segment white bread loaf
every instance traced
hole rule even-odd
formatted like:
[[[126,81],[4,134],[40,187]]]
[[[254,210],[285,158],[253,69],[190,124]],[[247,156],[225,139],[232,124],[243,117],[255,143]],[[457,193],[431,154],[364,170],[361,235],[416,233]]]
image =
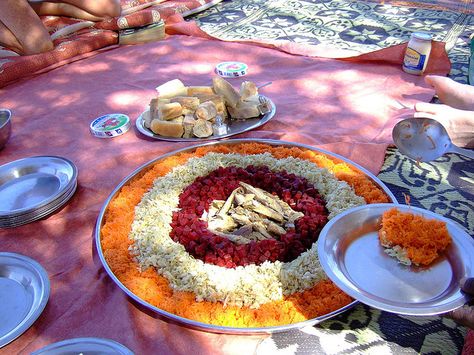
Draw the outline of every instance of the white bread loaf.
[[[184,131],[183,122],[178,120],[169,121],[165,121],[157,119],[153,119],[151,123],[150,127],[152,131],[156,134],[167,137],[173,137],[177,138],[182,137]]]
[[[184,138],[192,138],[193,136],[193,129],[196,122],[196,119],[194,118],[193,114],[188,114],[184,116],[183,123],[184,132],[183,135]]]
[[[183,115],[183,110],[181,104],[178,102],[171,102],[168,104],[166,104],[158,106],[158,118],[161,120],[171,120],[175,118],[179,117]]]
[[[214,119],[217,115],[217,109],[215,105],[212,101],[206,101],[208,102],[201,103],[196,109],[194,115],[197,119],[203,119],[208,121]]]
[[[235,108],[229,107],[228,108],[229,113],[232,119],[243,119],[254,118],[260,116],[259,104],[255,102],[251,101],[241,101]]]
[[[187,94],[187,89],[182,82],[178,79],[174,79],[174,80],[169,81],[157,87],[156,88],[159,98],[170,98],[176,96],[186,96]]]
[[[248,81],[243,81],[240,87],[240,98],[243,102],[244,101],[248,100],[250,97],[255,96],[258,94],[258,90],[256,85],[254,82]]]
[[[188,86],[187,89],[187,95],[190,96],[195,96],[198,94],[204,94],[211,95],[215,94],[215,93],[212,87],[208,86]]]
[[[210,137],[213,133],[212,125],[209,121],[202,119],[198,119],[195,123],[193,129],[193,133],[196,137],[201,138]]]
[[[217,76],[213,78],[213,88],[216,93],[223,96],[226,104],[229,107],[235,108],[240,101],[240,97],[239,93],[235,90],[231,84],[224,79]]]

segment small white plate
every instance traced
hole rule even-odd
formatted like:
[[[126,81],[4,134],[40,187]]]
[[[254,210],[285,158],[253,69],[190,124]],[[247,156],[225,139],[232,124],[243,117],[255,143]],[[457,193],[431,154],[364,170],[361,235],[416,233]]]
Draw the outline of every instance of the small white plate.
[[[455,222],[430,211],[405,205],[383,204],[370,204],[348,210],[336,216],[322,229],[318,242],[318,253],[322,267],[332,281],[348,295],[370,306],[389,312],[408,315],[432,315],[444,313],[462,306],[472,298],[460,290],[459,283],[463,277],[474,277],[474,240]],[[386,254],[378,239],[378,233],[383,213],[392,208],[396,208],[402,212],[420,215],[426,218],[444,221],[452,238],[452,243],[434,263],[427,267],[406,266],[399,263],[397,259]]]
[[[157,135],[149,129],[145,127],[144,122],[143,115],[146,111],[139,116],[136,121],[136,126],[139,132],[151,138],[159,140],[179,142],[196,142],[221,139],[233,136],[259,127],[263,125],[273,118],[276,112],[276,106],[270,99],[262,95],[259,96],[267,103],[270,110],[266,113],[260,116],[260,117],[243,120],[232,120],[228,126],[227,133],[218,136],[214,135],[204,138],[176,138]]]
[[[87,354],[104,354],[111,355],[115,354],[120,355],[133,355],[133,352],[121,344],[115,341],[109,339],[89,337],[84,338],[77,338],[69,339],[55,343],[49,345],[32,353],[31,355],[42,355]]]
[[[0,348],[14,340],[29,328],[35,321],[43,311],[47,303],[50,292],[50,285],[47,273],[40,264],[28,257],[19,254],[4,252],[0,252]]]

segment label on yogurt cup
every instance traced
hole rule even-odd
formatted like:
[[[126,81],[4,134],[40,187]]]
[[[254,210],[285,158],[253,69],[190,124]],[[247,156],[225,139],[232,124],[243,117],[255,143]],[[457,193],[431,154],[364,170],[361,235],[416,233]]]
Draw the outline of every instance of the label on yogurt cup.
[[[118,113],[102,115],[90,123],[90,132],[95,136],[101,138],[109,138],[121,135],[125,133],[129,130],[130,126],[130,120],[128,116],[124,114]]]
[[[235,77],[239,77],[243,76],[247,74],[248,67],[247,64],[239,62],[231,61],[229,62],[225,62],[219,63],[216,67],[216,73],[222,77],[229,77],[227,78]]]

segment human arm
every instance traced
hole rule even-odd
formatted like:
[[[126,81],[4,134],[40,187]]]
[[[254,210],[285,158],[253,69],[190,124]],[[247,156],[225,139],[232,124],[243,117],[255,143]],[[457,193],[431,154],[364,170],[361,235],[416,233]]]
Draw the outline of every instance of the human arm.
[[[466,305],[465,306],[444,314],[444,316],[452,319],[458,323],[469,328],[474,329],[474,306]],[[468,278],[461,281],[461,288],[464,292],[474,296],[474,278]]]

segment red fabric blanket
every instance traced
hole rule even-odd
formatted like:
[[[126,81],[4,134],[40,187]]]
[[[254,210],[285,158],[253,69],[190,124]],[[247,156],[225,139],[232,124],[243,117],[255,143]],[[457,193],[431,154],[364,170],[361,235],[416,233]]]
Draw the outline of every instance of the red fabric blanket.
[[[34,155],[58,155],[71,159],[79,168],[78,190],[66,207],[48,218],[13,230],[1,230],[2,250],[26,254],[42,264],[50,277],[52,292],[46,309],[29,330],[16,340],[2,349],[7,353],[29,353],[52,342],[75,337],[103,337],[117,340],[138,354],[159,353],[227,354],[253,353],[260,338],[210,334],[193,331],[161,321],[136,307],[106,274],[95,253],[91,238],[99,211],[107,197],[117,184],[140,165],[162,154],[188,145],[147,139],[134,129],[120,137],[111,139],[98,139],[89,134],[89,124],[94,118],[107,113],[122,112],[130,116],[133,123],[155,94],[155,86],[178,77],[187,85],[209,85],[216,64],[230,59],[248,63],[249,72],[245,78],[260,83],[273,81],[261,91],[275,102],[277,115],[263,127],[237,137],[272,138],[317,145],[348,157],[377,173],[383,161],[386,147],[391,141],[391,128],[403,110],[398,102],[408,105],[416,101],[428,101],[434,92],[425,86],[422,77],[406,74],[401,69],[402,46],[343,61],[291,55],[284,52],[246,44],[220,42],[201,38],[175,35],[163,41],[137,46],[123,46],[55,69],[31,79],[14,83],[0,90],[0,105],[13,111],[13,132],[9,142],[0,153],[0,164]],[[436,43],[429,71],[445,75],[449,69],[449,63],[441,43]],[[240,80],[234,79],[233,83],[236,87]]]
[[[18,80],[82,58],[102,48],[118,44],[118,31],[129,28],[140,27],[158,22],[162,19],[166,21],[168,17],[178,13],[185,16],[201,11],[223,0],[220,0],[130,0],[121,0],[122,6],[122,16],[95,23],[94,22],[55,16],[46,16],[42,17],[43,22],[48,29],[54,40],[55,48],[50,52],[26,56],[19,56],[14,52],[0,46],[0,88]]]

